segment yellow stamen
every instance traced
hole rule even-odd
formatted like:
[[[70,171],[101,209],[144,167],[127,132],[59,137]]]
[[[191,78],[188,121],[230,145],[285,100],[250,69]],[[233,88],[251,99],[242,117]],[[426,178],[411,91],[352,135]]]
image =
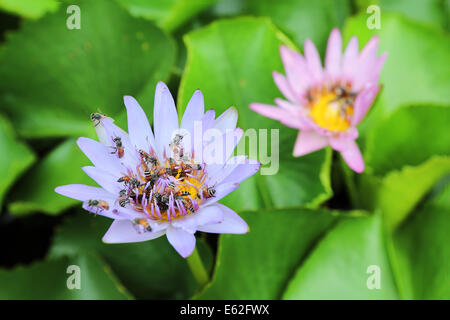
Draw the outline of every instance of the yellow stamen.
[[[353,113],[353,105],[346,103],[344,99],[329,91],[317,93],[311,103],[310,115],[314,122],[321,127],[333,131],[344,131],[350,127],[350,118]]]

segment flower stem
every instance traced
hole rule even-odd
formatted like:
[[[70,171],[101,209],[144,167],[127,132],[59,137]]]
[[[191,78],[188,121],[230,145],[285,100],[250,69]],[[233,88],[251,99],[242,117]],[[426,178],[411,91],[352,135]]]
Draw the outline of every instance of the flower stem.
[[[208,273],[207,272],[203,264],[200,256],[197,250],[197,248],[195,248],[192,254],[186,259],[191,271],[197,282],[200,288],[202,288],[208,283],[209,279]]]
[[[355,180],[354,174],[348,167],[345,162],[341,157],[340,161],[342,172],[346,186],[347,186],[347,190],[353,209],[357,209],[360,208],[360,203],[357,189],[355,183],[354,178]]]

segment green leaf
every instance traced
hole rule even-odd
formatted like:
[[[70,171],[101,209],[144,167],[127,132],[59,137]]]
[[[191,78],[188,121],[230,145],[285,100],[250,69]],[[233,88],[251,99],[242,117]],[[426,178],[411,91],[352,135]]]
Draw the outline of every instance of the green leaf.
[[[11,114],[20,134],[28,137],[73,136],[86,135],[90,130],[89,114],[99,108],[113,118],[123,111],[123,95],[132,95],[138,98],[148,113],[152,109],[155,85],[157,81],[166,79],[174,62],[175,50],[175,43],[149,21],[133,18],[115,2],[103,0],[91,1],[80,0],[75,3],[81,7],[81,29],[70,29],[66,28],[66,21],[70,16],[66,11],[66,6],[62,5],[60,10],[37,21],[25,21],[20,31],[9,34],[7,41],[0,51],[0,96]],[[72,0],[66,4],[73,4]]]
[[[11,13],[16,14],[23,17],[33,19],[37,19],[43,16],[48,12],[54,12],[59,7],[60,3],[56,0],[4,0],[0,0],[0,9],[4,10]]]
[[[154,0],[150,1],[144,0],[116,0],[122,5],[134,16],[138,17],[142,17],[155,22],[163,29],[169,32],[173,31],[184,23],[199,13],[217,2],[217,0]]]
[[[331,152],[326,149],[301,158],[293,158],[292,153],[297,132],[290,128],[285,127],[278,122],[259,115],[248,108],[251,102],[273,103],[274,98],[282,96],[273,82],[272,75],[273,70],[282,71],[282,65],[279,54],[280,44],[289,44],[288,40],[265,18],[238,18],[236,19],[217,21],[206,27],[188,34],[185,38],[188,54],[186,69],[182,79],[178,96],[178,107],[184,109],[195,89],[200,88],[204,94],[206,105],[216,110],[216,116],[231,106],[235,106],[239,113],[238,125],[244,129],[246,135],[258,137],[259,141],[253,140],[253,148],[257,143],[269,141],[266,154],[272,155],[272,168],[277,168],[278,157],[275,152],[279,151],[279,170],[276,174],[260,175],[271,165],[268,164],[256,175],[243,183],[242,189],[223,200],[236,210],[256,209],[262,207],[279,207],[305,205],[316,206],[331,195],[329,176]],[[264,164],[271,162],[262,157],[265,152],[264,148],[259,148],[259,155],[249,154],[250,158],[257,158]],[[279,142],[275,137],[271,144],[271,129],[279,129]],[[257,129],[268,129],[266,140]],[[247,150],[251,138],[243,138],[242,147],[245,142]]]
[[[441,67],[448,64],[450,57],[450,41],[448,41],[448,35],[432,27],[411,21],[398,15],[386,14],[381,15],[382,25],[381,30],[369,30],[366,26],[367,15],[361,15],[349,19],[345,29],[345,36],[347,40],[354,35],[359,36],[360,48],[373,35],[378,33],[380,41],[379,53],[388,52],[388,57],[381,73],[380,81],[383,85],[383,89],[371,111],[359,128],[365,132],[371,128],[401,106],[433,103],[448,105],[450,101],[450,92],[448,88],[448,79],[450,79],[450,69]]]
[[[395,235],[394,242],[400,270],[399,274],[403,281],[403,286],[405,293],[405,298],[410,299],[441,299],[446,300],[450,299],[450,280],[449,273],[450,249],[448,245],[450,242],[450,200],[450,184],[447,183],[441,193],[412,215],[405,225],[401,227]]]
[[[20,187],[11,196],[12,201],[9,207],[11,213],[15,215],[23,215],[38,211],[53,215],[56,215],[73,205],[80,202],[76,200],[59,195],[54,190],[57,186],[75,183],[96,185],[80,168],[82,166],[90,165],[88,158],[83,154],[76,144],[76,139],[69,139],[54,149],[38,163],[36,167],[21,180]]]
[[[409,106],[397,110],[389,117],[377,126],[373,128],[367,139],[365,154],[365,158],[368,165],[368,171],[377,175],[382,175],[387,173],[392,170],[396,170],[400,169],[405,165],[417,165],[422,163],[434,155],[450,155],[450,132],[448,129],[448,125],[450,118],[450,106],[426,105],[428,106]]]
[[[283,210],[262,212],[246,212],[239,214],[249,223],[250,231],[247,235],[221,235],[220,239],[215,271],[212,281],[198,298],[203,299],[279,299],[288,280],[302,259],[317,239],[321,237],[333,224],[339,218],[335,212],[317,211],[302,209]]]
[[[15,134],[9,122],[2,116],[0,116],[0,150],[2,150],[2,154],[0,158],[0,171],[2,172],[0,180],[0,206],[2,205],[4,197],[6,193],[16,180],[35,160],[35,156],[26,145],[16,140]]]
[[[74,216],[69,218],[57,229],[49,255],[53,258],[58,258],[65,255],[75,255],[92,250],[104,259],[123,284],[136,298],[149,299],[186,299],[193,295],[196,288],[196,283],[188,267],[187,263],[173,248],[168,242],[165,236],[154,240],[139,243],[107,244],[103,243],[101,239],[113,220],[99,216],[95,217],[83,211]],[[212,254],[205,242],[198,238],[197,244],[206,267],[210,269],[212,265]]]
[[[384,239],[381,215],[378,214],[366,217],[350,218],[339,221],[335,227],[320,241],[289,283],[282,298],[287,299],[394,299],[398,297]],[[369,266],[377,266],[380,271],[380,289],[369,289],[368,283],[375,274]]]
[[[381,12],[385,12],[400,13],[411,19],[437,26],[438,27],[445,27],[446,18],[443,1],[439,0],[429,0],[425,1],[421,0],[394,0],[396,1],[388,0],[358,0],[357,3],[361,11],[365,12],[370,5],[379,5]]]
[[[376,205],[383,212],[386,223],[389,229],[393,230],[401,223],[420,201],[423,197],[433,186],[438,181],[446,175],[450,174],[450,157],[440,157],[436,156],[431,158],[427,161],[420,165],[415,167],[406,166],[400,171],[394,171],[390,173],[383,178],[381,185],[378,190]]]
[[[81,299],[85,300],[98,299],[129,299],[131,297],[102,260],[94,254],[89,253],[70,258],[62,258],[54,260],[48,260],[41,262],[37,262],[31,265],[18,267],[12,270],[0,270],[0,299],[12,300],[17,299]],[[72,265],[79,266],[80,284],[80,289],[69,289],[67,283],[73,283],[69,277],[76,275],[74,271],[67,268]]]
[[[226,15],[239,13],[260,16],[267,16],[300,47],[303,47],[303,43],[307,38],[311,39],[322,52],[324,51],[329,34],[332,28],[342,26],[346,18],[350,13],[350,1],[346,0],[318,0],[314,1],[302,0],[281,0],[277,1],[267,0],[239,0],[233,1],[230,9],[230,1],[223,2],[215,8],[215,13],[219,15]]]

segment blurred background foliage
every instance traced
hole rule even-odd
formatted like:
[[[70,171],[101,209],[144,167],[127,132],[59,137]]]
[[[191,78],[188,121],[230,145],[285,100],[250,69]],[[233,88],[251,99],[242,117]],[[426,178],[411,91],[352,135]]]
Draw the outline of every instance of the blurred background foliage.
[[[2,173],[0,180],[0,299],[184,299],[188,298],[215,299],[450,299],[450,134],[449,127],[450,81],[449,0],[279,0],[70,0],[0,0],[0,169]],[[56,186],[71,183],[93,184],[79,168],[89,163],[74,142],[77,136],[95,137],[88,115],[100,109],[126,128],[122,95],[134,95],[151,116],[155,83],[161,80],[168,83],[181,112],[195,89],[203,90],[208,108],[214,108],[217,115],[233,104],[239,111],[239,126],[245,129],[280,129],[279,153],[280,165],[278,174],[270,176],[257,175],[244,182],[239,189],[223,200],[249,223],[251,231],[248,235],[199,235],[199,250],[213,278],[206,288],[198,288],[185,262],[164,239],[134,244],[105,245],[100,240],[111,221],[100,216],[94,217],[81,210],[78,202],[58,195],[53,191]],[[389,55],[381,76],[383,89],[367,119],[361,125],[360,139],[367,168],[361,176],[353,174],[336,154],[327,149],[299,158],[291,157],[296,132],[249,110],[248,105],[254,101],[269,103],[281,95],[272,81],[272,70],[283,72],[278,49],[283,43],[302,51],[305,38],[312,39],[323,55],[329,33],[333,27],[340,27],[346,42],[353,34],[359,37],[361,47],[374,33],[380,36],[380,53],[386,51]],[[66,268],[72,264],[81,266],[82,290],[68,290]],[[370,290],[366,287],[367,269],[371,264],[381,267],[381,290]],[[75,3],[81,8],[81,30],[66,28],[67,7]],[[367,7],[374,4],[381,8],[381,29],[369,30]]]

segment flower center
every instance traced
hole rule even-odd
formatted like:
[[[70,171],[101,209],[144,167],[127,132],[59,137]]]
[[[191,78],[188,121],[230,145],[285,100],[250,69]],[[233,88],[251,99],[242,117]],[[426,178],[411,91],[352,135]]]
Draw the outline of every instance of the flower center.
[[[351,121],[351,116],[353,115],[354,103],[356,95],[355,93],[351,92],[348,86],[336,85],[330,88],[328,87],[316,88],[310,89],[308,93],[308,99],[310,103],[310,109],[309,114],[312,119],[317,125],[330,131],[344,131],[349,128]]]
[[[174,152],[174,157],[166,157],[164,163],[160,163],[154,154],[149,154],[142,150],[139,151],[141,160],[139,165],[136,170],[137,174],[131,172],[117,180],[124,184],[124,189],[119,192],[119,205],[124,207],[130,205],[136,210],[145,213],[150,219],[164,221],[170,221],[193,213],[198,209],[200,204],[206,199],[214,196],[215,191],[212,187],[208,187],[205,182],[207,175],[205,166],[194,162],[191,158],[182,154],[178,148],[178,152]]]

